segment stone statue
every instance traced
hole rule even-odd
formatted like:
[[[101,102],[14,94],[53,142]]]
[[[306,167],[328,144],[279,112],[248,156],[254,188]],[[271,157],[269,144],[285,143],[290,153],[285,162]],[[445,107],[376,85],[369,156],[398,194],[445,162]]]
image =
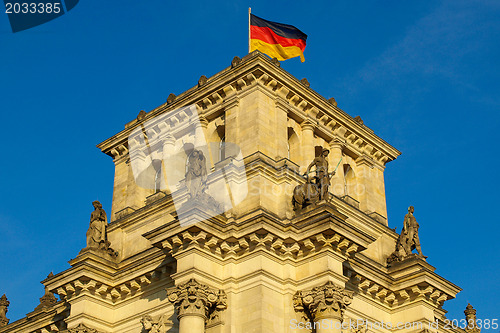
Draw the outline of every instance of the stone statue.
[[[335,171],[331,173],[328,172],[329,166],[327,158],[329,154],[329,150],[323,147],[321,155],[315,158],[308,167],[304,176],[307,176],[307,183],[296,186],[292,198],[292,204],[294,207],[294,211],[316,203],[322,200],[329,200],[329,195],[330,177],[335,174]],[[309,177],[312,167],[315,167],[315,175],[313,178]]]
[[[177,210],[178,214],[184,215],[189,211],[194,208],[216,215],[220,214],[224,212],[224,206],[218,202],[209,194],[207,181],[208,177],[207,172],[206,158],[202,150],[190,147],[185,150],[187,157],[185,179],[188,197],[186,202]]]
[[[91,213],[89,229],[86,234],[87,238],[87,247],[80,252],[87,250],[95,250],[99,252],[103,252],[108,254],[112,257],[116,257],[117,253],[110,247],[111,243],[107,240],[107,217],[106,213],[102,207],[102,204],[98,201],[94,201],[92,204],[95,210]]]
[[[389,265],[394,262],[402,261],[412,255],[412,251],[416,249],[418,253],[418,257],[425,259],[426,257],[422,255],[422,253],[418,233],[419,225],[413,215],[414,209],[415,207],[411,206],[408,208],[408,212],[405,216],[404,221],[403,228],[400,234],[396,243],[396,247],[394,252],[387,258],[387,262]]]
[[[193,149],[191,153],[188,158],[187,164],[186,181],[188,192],[191,198],[196,198],[201,196],[205,191],[207,187],[206,183],[207,179],[206,160],[205,156],[201,150]]]
[[[90,221],[90,225],[86,235],[87,235],[87,247],[92,248],[99,248],[101,243],[106,243],[106,235],[107,217],[102,205],[99,201],[95,201],[92,203],[94,210],[91,214]]]
[[[314,176],[316,186],[320,189],[320,195],[319,200],[328,200],[329,189],[330,181],[330,177],[335,173],[329,174],[328,172],[329,166],[327,158],[329,154],[329,150],[323,147],[321,155],[317,157],[311,162],[306,171],[305,175],[309,180],[309,174],[312,167],[315,166],[315,178]]]
[[[422,253],[418,233],[419,225],[413,215],[414,209],[413,205],[408,208],[408,214],[405,215],[404,225],[403,229],[402,234],[405,234],[404,248],[407,256],[411,254],[413,249],[416,249],[419,255],[422,256]]]
[[[6,316],[7,310],[8,312],[8,307],[10,304],[5,294],[0,298],[0,328],[5,326],[9,323],[9,319]]]

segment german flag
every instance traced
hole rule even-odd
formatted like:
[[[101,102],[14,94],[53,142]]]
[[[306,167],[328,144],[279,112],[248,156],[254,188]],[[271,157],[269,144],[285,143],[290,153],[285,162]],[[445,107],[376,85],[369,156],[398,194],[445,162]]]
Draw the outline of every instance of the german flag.
[[[306,44],[307,35],[295,27],[291,25],[284,24],[268,21],[254,15],[250,13],[250,51],[258,50],[266,54],[271,57],[275,57],[280,61],[295,57],[300,56],[302,62],[305,61],[303,54]]]

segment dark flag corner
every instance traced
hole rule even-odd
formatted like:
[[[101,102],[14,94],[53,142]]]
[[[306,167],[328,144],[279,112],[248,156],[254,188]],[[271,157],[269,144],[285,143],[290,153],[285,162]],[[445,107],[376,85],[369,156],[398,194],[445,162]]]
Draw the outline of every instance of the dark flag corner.
[[[306,46],[307,35],[294,26],[265,20],[250,13],[250,44],[249,42],[250,51],[258,50],[273,58],[274,57],[281,61],[295,57],[300,57],[302,62],[305,61],[303,53]]]

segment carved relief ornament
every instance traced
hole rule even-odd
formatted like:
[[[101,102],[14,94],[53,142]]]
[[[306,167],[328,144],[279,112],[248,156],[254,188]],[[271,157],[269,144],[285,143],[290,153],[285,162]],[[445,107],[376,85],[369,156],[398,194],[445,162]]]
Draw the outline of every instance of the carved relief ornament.
[[[293,302],[295,311],[304,314],[302,315],[312,321],[317,321],[326,318],[334,318],[342,322],[345,309],[352,301],[353,292],[345,289],[329,281],[323,286],[316,287],[309,291],[299,291],[294,295]]]
[[[188,282],[167,290],[168,299],[176,308],[179,320],[182,316],[191,315],[197,315],[202,317],[206,320],[216,317],[220,318],[220,312],[227,308],[227,298],[224,292],[225,291],[212,289],[205,285],[199,283],[194,279],[188,280]]]

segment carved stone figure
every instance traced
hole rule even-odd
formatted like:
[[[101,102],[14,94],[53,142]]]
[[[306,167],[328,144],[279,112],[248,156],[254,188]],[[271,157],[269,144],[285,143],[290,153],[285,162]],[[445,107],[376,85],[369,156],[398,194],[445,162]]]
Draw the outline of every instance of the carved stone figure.
[[[294,207],[294,211],[316,203],[322,200],[329,200],[329,189],[331,176],[335,174],[335,171],[331,173],[328,172],[329,166],[327,158],[329,153],[329,149],[323,148],[320,156],[316,157],[309,165],[304,176],[308,177],[306,183],[295,187],[292,199],[292,204]],[[312,179],[309,176],[312,167],[315,167],[315,175]]]
[[[403,260],[407,258],[412,255],[412,251],[416,249],[419,257],[425,259],[426,257],[422,255],[422,253],[418,233],[419,225],[413,215],[414,209],[415,207],[411,206],[408,208],[408,212],[405,216],[404,221],[403,228],[400,234],[396,243],[396,247],[394,252],[387,258],[387,262],[389,265],[394,262],[398,262]]]
[[[143,326],[145,331],[149,333],[165,333],[170,328],[166,326],[166,321],[164,317],[165,316],[161,316],[156,320],[154,320],[150,315],[146,315],[142,317],[141,322]]]
[[[316,184],[312,183],[310,178],[308,177],[307,183],[296,186],[293,193],[292,199],[292,203],[294,210],[298,210],[307,207],[307,206],[315,204],[320,201],[320,192]]]
[[[102,207],[102,205],[99,201],[95,201],[92,203],[94,210],[91,214],[90,221],[90,225],[88,230],[86,234],[87,238],[87,247],[83,249],[80,253],[88,250],[92,250],[107,254],[113,257],[117,257],[117,252],[110,247],[111,243],[107,240],[107,218],[106,213]]]
[[[95,210],[91,213],[90,224],[89,228],[87,232],[87,247],[92,248],[99,248],[101,243],[106,241],[106,235],[107,217],[102,205],[99,201],[94,201],[92,204]]]
[[[8,307],[10,304],[5,294],[0,298],[0,328],[6,326],[9,322],[9,320],[6,316],[7,311],[8,313]]]
[[[419,225],[413,215],[414,209],[413,205],[408,208],[408,214],[405,215],[404,228],[402,233],[406,234],[404,245],[404,248],[407,256],[410,255],[413,249],[416,249],[419,255],[422,256],[422,253],[418,233]]]
[[[320,200],[328,200],[328,193],[330,182],[330,177],[334,174],[329,174],[328,169],[329,171],[329,166],[327,158],[329,154],[329,150],[323,147],[321,155],[317,157],[311,162],[306,171],[306,175],[309,179],[309,174],[312,167],[315,166],[315,183],[320,191]]]
[[[193,149],[191,153],[188,158],[186,177],[186,183],[190,197],[195,198],[200,197],[205,191],[207,187],[206,183],[207,179],[206,160],[205,156],[201,150]]]

